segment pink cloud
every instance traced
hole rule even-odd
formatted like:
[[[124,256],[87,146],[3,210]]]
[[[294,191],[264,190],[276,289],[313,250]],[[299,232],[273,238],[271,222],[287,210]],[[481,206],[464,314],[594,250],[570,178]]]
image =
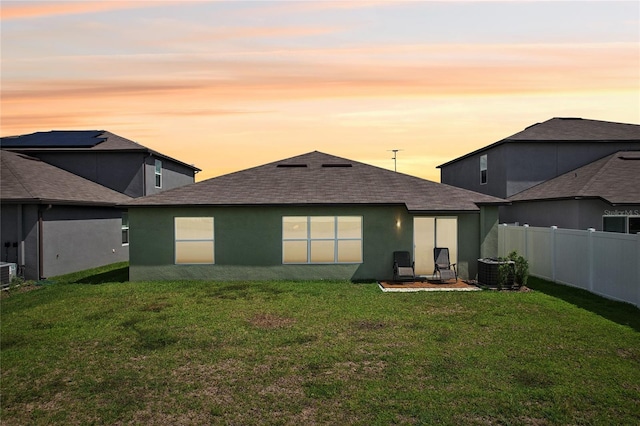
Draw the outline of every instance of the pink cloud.
[[[61,2],[3,2],[0,6],[0,20],[6,20],[36,18],[50,16],[92,13],[116,10],[145,8],[168,4],[173,2],[161,1],[83,1]]]

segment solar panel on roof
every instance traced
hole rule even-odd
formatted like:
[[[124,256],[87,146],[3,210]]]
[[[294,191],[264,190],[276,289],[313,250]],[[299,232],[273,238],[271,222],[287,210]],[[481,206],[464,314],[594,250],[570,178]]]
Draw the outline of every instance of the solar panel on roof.
[[[105,131],[53,131],[49,132],[39,132],[27,135],[2,138],[0,142],[3,148],[88,148],[93,147],[106,140],[106,137],[99,137]]]

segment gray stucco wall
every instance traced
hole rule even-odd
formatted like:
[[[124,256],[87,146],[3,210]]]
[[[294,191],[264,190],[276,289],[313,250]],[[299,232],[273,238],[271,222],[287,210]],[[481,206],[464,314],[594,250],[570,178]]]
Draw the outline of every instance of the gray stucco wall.
[[[38,209],[45,206],[9,204],[3,203],[0,210],[1,218],[1,232],[0,236],[2,243],[2,259],[18,265],[19,271],[27,280],[39,280],[39,257],[38,234]],[[8,253],[4,250],[4,242],[17,243],[18,247],[15,249],[11,247]],[[21,223],[22,232],[18,231]]]
[[[18,263],[18,249],[11,247],[9,249],[5,248],[5,243],[18,244],[19,240],[18,217],[20,205],[3,204],[0,209],[0,258],[3,262]]]
[[[413,251],[413,216],[409,214],[404,206],[345,206],[341,207],[251,207],[133,208],[129,210],[131,230],[130,277],[131,281],[196,279],[211,280],[259,280],[282,279],[305,280],[336,279],[367,281],[392,278],[393,252],[399,250]],[[282,265],[282,216],[312,216],[324,216],[355,215],[363,217],[363,263],[339,265]],[[174,265],[174,218],[183,216],[213,216],[215,221],[215,265]],[[480,215],[476,213],[458,215],[458,265],[462,277],[475,276],[476,260],[480,254]],[[398,219],[401,224],[400,229],[396,225]]]
[[[168,159],[161,158],[163,169],[161,189],[155,188],[155,156],[140,152],[112,152],[99,151],[95,152],[47,152],[29,153],[29,155],[35,156],[48,163],[127,195],[135,198],[160,192],[169,189],[189,184],[195,181],[194,171],[188,167]]]
[[[503,198],[511,196],[537,184],[570,171],[621,150],[640,150],[640,142],[553,142],[541,141],[543,142],[513,142],[501,144],[450,164],[441,168],[441,182],[455,186]],[[487,153],[488,163],[488,184],[480,185],[480,157]]]
[[[43,212],[43,238],[44,256],[43,273],[44,277],[50,277],[109,264],[128,260],[129,252],[129,246],[122,246],[121,235],[122,211],[113,208],[54,206]]]
[[[24,275],[26,279],[33,280],[39,279],[39,272],[38,267],[39,263],[38,242],[38,210],[39,206],[35,205],[23,205],[22,212],[23,217],[24,243],[24,251],[25,255],[24,260]]]
[[[615,207],[599,199],[583,199],[577,200],[539,201],[518,202],[508,206],[500,207],[500,223],[513,223],[517,222],[521,225],[526,224],[531,226],[544,227],[556,226],[560,228],[585,230],[591,228],[601,231],[603,227],[603,216],[616,211],[640,211],[640,205]]]
[[[552,142],[532,143],[519,142],[506,144],[507,180],[506,197],[511,196],[535,185],[568,172],[619,151],[624,150],[640,149],[640,142]]]
[[[99,152],[45,152],[30,154],[36,156],[46,162],[114,190],[133,197],[139,197],[144,195],[143,191],[144,185],[142,171],[142,166],[145,154],[137,152],[130,153],[108,152],[101,151]]]
[[[479,153],[441,168],[441,182],[450,185],[502,198],[506,192],[506,184],[505,147],[501,145],[484,152]],[[487,184],[481,184],[480,167],[480,156],[487,154]]]
[[[151,156],[145,157],[146,191],[146,195],[150,195],[170,189],[190,184],[195,182],[195,174],[193,169],[167,159]],[[162,161],[162,188],[155,188],[155,160],[158,159]]]

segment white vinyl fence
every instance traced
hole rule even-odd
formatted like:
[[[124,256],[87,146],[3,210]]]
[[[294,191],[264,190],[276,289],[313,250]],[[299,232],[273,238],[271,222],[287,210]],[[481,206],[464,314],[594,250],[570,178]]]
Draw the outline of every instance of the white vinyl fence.
[[[531,275],[543,278],[551,281],[584,289],[607,298],[627,302],[640,307],[640,234],[626,234],[585,230],[578,230],[501,225],[499,229],[499,243],[498,250],[499,256],[504,256],[515,250],[528,260]]]

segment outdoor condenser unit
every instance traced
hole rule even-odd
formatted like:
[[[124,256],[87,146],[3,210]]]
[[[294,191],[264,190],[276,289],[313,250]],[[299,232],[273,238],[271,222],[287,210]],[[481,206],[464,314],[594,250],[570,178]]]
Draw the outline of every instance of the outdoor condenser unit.
[[[8,263],[2,262],[0,265],[0,286],[4,287],[8,286],[13,278],[16,277],[17,267],[16,263]]]
[[[478,259],[478,282],[482,285],[493,287],[497,287],[499,280],[499,268],[501,264],[508,263],[512,265],[516,264],[512,261],[504,261],[496,259],[486,258],[484,259]],[[507,278],[506,287],[511,288],[514,283],[514,276],[512,271]]]

